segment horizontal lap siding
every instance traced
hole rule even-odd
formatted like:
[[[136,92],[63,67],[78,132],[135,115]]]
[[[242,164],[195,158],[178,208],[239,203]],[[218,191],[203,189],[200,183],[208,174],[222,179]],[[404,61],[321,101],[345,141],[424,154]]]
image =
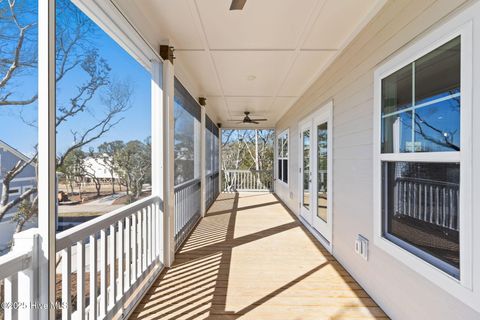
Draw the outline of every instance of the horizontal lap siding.
[[[387,2],[385,6],[327,70],[280,120],[276,128],[278,133],[288,128],[290,133],[289,187],[277,183],[276,192],[298,215],[298,167],[299,141],[298,122],[330,99],[334,101],[333,131],[334,217],[333,243],[335,256],[347,268],[389,315],[396,319],[470,319],[479,318],[478,314],[407,267],[373,245],[373,182],[372,178],[373,168],[372,156],[373,148],[373,73],[376,67],[400,49],[422,35],[465,3],[463,0],[415,1],[400,0]],[[367,263],[354,253],[353,246],[357,234],[361,234],[370,239],[370,258]]]

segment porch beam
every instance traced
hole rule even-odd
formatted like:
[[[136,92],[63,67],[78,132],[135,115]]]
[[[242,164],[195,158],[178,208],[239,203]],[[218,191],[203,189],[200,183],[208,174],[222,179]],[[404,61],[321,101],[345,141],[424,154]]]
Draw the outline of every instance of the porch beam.
[[[175,226],[174,181],[174,74],[174,66],[171,60],[164,60],[163,67],[163,92],[162,127],[162,139],[163,143],[162,147],[163,157],[163,195],[164,217],[163,233],[164,237],[164,263],[166,267],[170,267],[174,261],[175,253]]]
[[[56,118],[55,43],[55,1],[41,0],[38,4],[38,161],[37,165],[38,169],[38,220],[40,241],[39,264],[39,273],[38,298],[33,300],[47,306],[55,302],[56,242],[56,172],[56,132],[55,128]],[[39,319],[55,319],[55,308],[39,308]]]

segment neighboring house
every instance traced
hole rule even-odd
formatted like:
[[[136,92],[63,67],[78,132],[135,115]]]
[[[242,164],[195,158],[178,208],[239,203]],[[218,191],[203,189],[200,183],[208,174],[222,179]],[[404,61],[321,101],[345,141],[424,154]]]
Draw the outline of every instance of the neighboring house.
[[[113,170],[113,174],[103,158],[101,157],[87,157],[84,161],[84,167],[87,172],[92,175],[106,182],[111,182],[113,176],[113,180],[117,181],[119,178],[118,174]],[[85,182],[90,182],[90,178],[85,176]]]
[[[10,201],[18,197],[24,192],[32,188],[36,185],[36,170],[34,165],[29,165],[11,181],[9,193],[10,193]],[[30,159],[22,153],[4,142],[0,140],[0,183],[3,183],[3,176],[20,161],[29,161]],[[15,224],[10,221],[13,215],[17,210],[13,207],[0,221],[0,254],[7,250],[8,250],[11,239],[15,229]],[[32,227],[36,225],[36,219],[24,227],[28,228]],[[0,197],[3,191],[0,186]]]

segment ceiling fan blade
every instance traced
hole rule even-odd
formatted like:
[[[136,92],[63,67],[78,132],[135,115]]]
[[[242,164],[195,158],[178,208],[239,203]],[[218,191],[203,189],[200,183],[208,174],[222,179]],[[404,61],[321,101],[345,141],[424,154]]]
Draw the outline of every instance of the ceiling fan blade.
[[[246,0],[232,0],[231,7],[230,5],[230,10],[242,10],[246,2]]]
[[[268,121],[268,119],[250,119],[253,121]]]
[[[252,120],[250,123],[257,124],[258,124],[260,123]]]

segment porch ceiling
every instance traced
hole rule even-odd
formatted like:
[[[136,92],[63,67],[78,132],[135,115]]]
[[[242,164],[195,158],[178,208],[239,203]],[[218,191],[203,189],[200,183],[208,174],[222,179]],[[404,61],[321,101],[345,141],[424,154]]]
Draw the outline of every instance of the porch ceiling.
[[[181,79],[196,88],[196,93],[207,97],[207,109],[215,114],[224,127],[239,127],[232,120],[241,120],[245,111],[250,111],[254,117],[264,117],[270,120],[261,127],[273,127],[278,120],[295,102],[353,37],[373,16],[383,4],[385,0],[248,0],[243,11],[229,11],[231,0],[144,0],[132,2],[152,27],[153,36],[160,43],[168,42],[176,48],[176,64],[182,70]],[[116,0],[121,3],[127,0]]]

